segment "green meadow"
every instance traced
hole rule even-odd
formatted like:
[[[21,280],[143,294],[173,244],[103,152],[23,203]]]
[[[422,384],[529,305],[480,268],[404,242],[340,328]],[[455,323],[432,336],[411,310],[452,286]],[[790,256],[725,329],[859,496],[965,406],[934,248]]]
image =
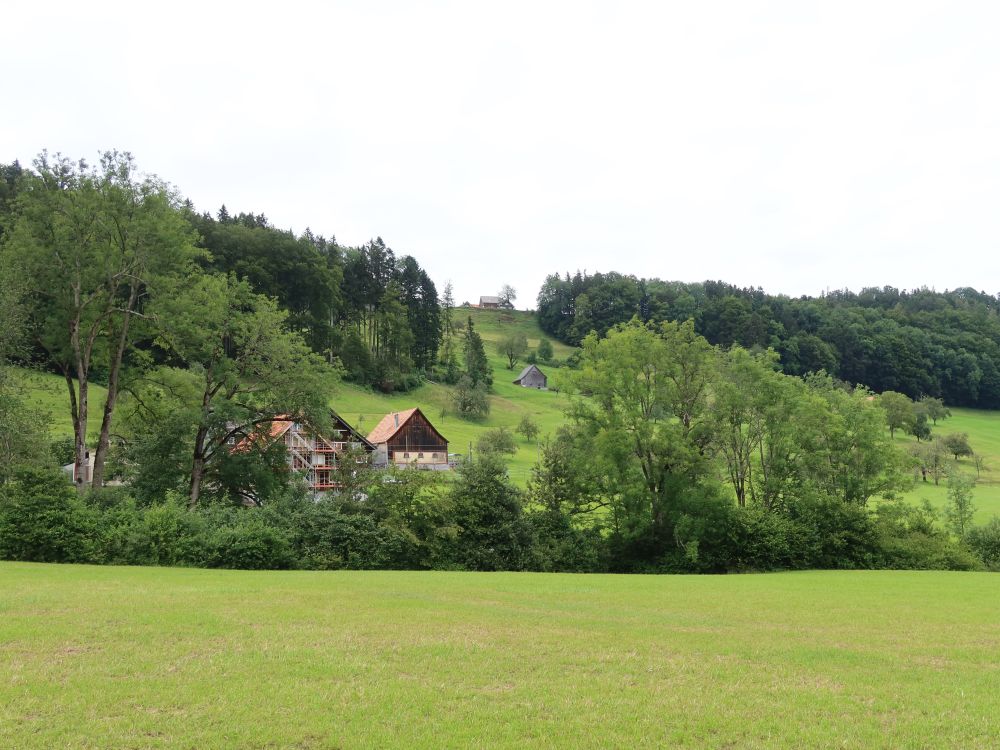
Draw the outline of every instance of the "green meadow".
[[[985,460],[985,466],[979,475],[973,493],[973,501],[976,507],[975,523],[986,523],[995,515],[1000,516],[1000,412],[992,411],[951,408],[952,417],[938,422],[932,429],[933,435],[942,436],[952,432],[968,432],[970,446]],[[927,482],[917,481],[905,497],[910,502],[921,503],[926,499],[936,508],[943,508],[947,502],[947,480],[943,478],[937,486],[930,478]],[[972,476],[977,476],[975,461],[970,457],[962,457],[958,463],[959,470]],[[902,447],[909,447],[915,444],[915,438],[897,433],[896,442]]]
[[[1000,577],[988,574],[928,572],[816,572],[730,576],[612,576],[422,572],[253,572],[0,563],[0,748],[256,748],[461,747],[995,748],[1000,729],[996,700],[1000,684]]]
[[[568,397],[554,390],[542,391],[517,386],[512,383],[525,364],[521,362],[512,370],[507,369],[507,359],[496,351],[497,342],[507,336],[519,333],[526,336],[531,351],[535,350],[544,334],[538,326],[534,315],[528,312],[456,308],[453,313],[456,321],[464,324],[471,315],[476,332],[481,335],[494,376],[489,415],[481,420],[464,419],[455,414],[451,401],[452,387],[430,382],[406,393],[386,395],[345,383],[331,399],[331,404],[343,417],[367,434],[388,411],[419,407],[449,441],[449,451],[465,455],[485,430],[505,426],[513,432],[524,415],[530,416],[540,428],[539,436],[532,442],[514,433],[517,451],[510,462],[509,471],[513,481],[523,486],[530,476],[531,467],[536,460],[540,442],[563,423]],[[572,353],[573,349],[547,337],[552,344],[555,358],[564,359]],[[541,365],[541,369],[548,375],[550,387],[558,384],[560,370]]]

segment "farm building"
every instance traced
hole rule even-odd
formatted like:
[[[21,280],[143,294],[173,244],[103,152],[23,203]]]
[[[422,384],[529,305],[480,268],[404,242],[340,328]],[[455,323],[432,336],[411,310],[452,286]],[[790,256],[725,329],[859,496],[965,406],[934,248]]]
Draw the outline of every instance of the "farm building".
[[[375,446],[375,462],[377,466],[390,464],[399,467],[410,467],[422,469],[445,470],[449,468],[448,453],[448,441],[443,437],[417,407],[403,411],[388,413],[371,432],[368,436],[368,442]]]
[[[375,447],[336,413],[331,411],[332,429],[328,436],[319,435],[307,425],[288,419],[277,419],[271,423],[267,434],[244,438],[236,447],[236,451],[251,440],[282,441],[287,451],[289,467],[291,471],[301,474],[312,491],[321,492],[338,488],[334,473],[339,456],[351,450],[362,451],[367,455],[374,453]]]
[[[479,307],[489,309],[497,309],[501,307],[501,301],[499,297],[493,296],[481,296],[480,298]]]
[[[525,367],[520,374],[517,379],[513,381],[514,384],[537,389],[547,389],[547,377],[536,365],[532,364]]]

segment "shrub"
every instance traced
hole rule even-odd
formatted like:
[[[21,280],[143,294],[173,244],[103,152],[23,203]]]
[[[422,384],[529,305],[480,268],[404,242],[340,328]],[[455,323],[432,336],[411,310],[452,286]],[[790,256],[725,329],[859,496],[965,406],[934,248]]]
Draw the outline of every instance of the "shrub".
[[[923,507],[914,507],[902,502],[886,502],[879,506],[876,516],[879,534],[879,549],[878,566],[893,569],[973,570],[982,568],[982,564],[968,548],[950,538],[944,531],[937,527],[935,510],[926,501]]]
[[[831,569],[852,569],[873,567],[878,556],[879,538],[872,514],[865,507],[836,498],[803,498],[791,504],[786,514],[807,532],[810,548],[808,558],[805,562],[805,567]]]
[[[135,561],[142,564],[170,566],[180,565],[187,566],[205,565],[207,556],[207,525],[202,515],[187,510],[181,495],[169,492],[164,502],[147,508],[142,514],[139,524],[135,527],[130,553]]]
[[[216,529],[211,540],[207,564],[213,567],[255,570],[293,568],[295,561],[287,535],[280,529],[266,524],[250,510],[244,510],[241,518],[234,526],[226,526]]]
[[[547,339],[543,338],[539,343],[537,350],[537,359],[545,363],[553,359],[553,348],[551,342]]]
[[[995,571],[1000,570],[1000,517],[994,516],[987,525],[970,528],[966,538],[966,542],[971,550],[980,558],[987,568]]]
[[[96,514],[84,504],[61,470],[25,469],[16,469],[11,480],[0,487],[0,558],[36,562],[91,562],[96,560],[97,547],[95,541],[97,526]]]
[[[526,519],[531,529],[533,537],[533,551],[531,569],[547,572],[605,572],[608,568],[607,547],[598,527],[580,528],[573,525],[572,520],[568,515],[550,510],[527,514]]]
[[[808,567],[810,559],[815,555],[813,535],[807,525],[800,523],[782,513],[770,511],[757,507],[734,508],[729,517],[730,523],[728,534],[732,551],[729,563],[730,570],[757,570],[796,569]]]
[[[477,442],[477,448],[480,453],[489,454],[506,454],[513,455],[517,449],[513,436],[506,427],[501,426],[497,428],[491,429],[483,433]]]

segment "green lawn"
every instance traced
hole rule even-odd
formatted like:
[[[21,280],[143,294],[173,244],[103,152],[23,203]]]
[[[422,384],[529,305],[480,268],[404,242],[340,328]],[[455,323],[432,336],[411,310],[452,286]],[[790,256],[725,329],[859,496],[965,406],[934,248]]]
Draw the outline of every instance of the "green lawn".
[[[0,748],[165,748],[546,747],[995,748],[1000,728],[996,699],[1000,686],[1000,575],[924,572],[819,572],[711,577],[389,572],[249,572],[0,563]]]

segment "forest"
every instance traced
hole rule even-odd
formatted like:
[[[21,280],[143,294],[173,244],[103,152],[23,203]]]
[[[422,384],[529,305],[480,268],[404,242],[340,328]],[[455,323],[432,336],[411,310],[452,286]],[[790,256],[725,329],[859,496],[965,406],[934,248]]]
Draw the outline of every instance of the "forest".
[[[772,349],[778,353],[782,370],[791,376],[823,371],[852,384],[861,384],[876,392],[899,391],[915,399],[925,396],[937,397],[952,405],[1000,409],[1000,298],[967,287],[938,293],[926,288],[907,292],[890,287],[828,292],[819,297],[792,298],[715,281],[691,283],[638,278],[614,273],[549,274],[538,296],[537,309],[541,328],[561,341],[576,345],[591,331],[601,333],[636,316],[640,321],[694,321],[695,329],[712,344],[727,347],[736,344],[749,349]]]
[[[379,568],[647,572],[715,572],[804,568],[917,568],[990,569],[1000,567],[1000,520],[976,526],[971,496],[974,482],[959,461],[972,447],[933,436],[928,422],[946,418],[945,402],[991,404],[997,358],[979,338],[995,343],[996,301],[979,293],[881,292],[792,300],[718,284],[684,285],[606,275],[549,278],[539,296],[538,320],[554,336],[580,346],[560,370],[559,388],[568,397],[564,425],[541,440],[528,486],[516,486],[506,471],[512,436],[503,429],[486,430],[455,473],[372,468],[361,455],[340,457],[335,491],[313,495],[289,469],[283,444],[258,439],[278,418],[304,422],[321,434],[331,425],[330,400],[343,379],[381,391],[406,390],[434,377],[450,387],[456,419],[476,421],[488,410],[494,374],[471,316],[459,319],[447,284],[442,294],[412,256],[395,254],[379,237],[360,247],[341,247],[334,238],[278,230],[261,214],[202,213],[159,178],[141,173],[130,155],[109,151],[96,166],[42,153],[30,170],[7,164],[0,180],[0,559],[255,568]],[[46,415],[25,400],[20,374],[33,367],[62,377],[73,440],[51,441]],[[900,499],[919,477],[947,482],[950,503],[944,514]],[[940,373],[919,359],[928,341],[965,364]],[[527,348],[523,336],[498,341],[498,354],[511,370]],[[906,452],[894,440],[897,428],[915,436],[919,450]],[[530,361],[551,358],[551,346],[538,345]],[[75,463],[74,482],[55,467]],[[91,398],[98,384],[108,397]],[[92,477],[79,473],[92,460]]]

